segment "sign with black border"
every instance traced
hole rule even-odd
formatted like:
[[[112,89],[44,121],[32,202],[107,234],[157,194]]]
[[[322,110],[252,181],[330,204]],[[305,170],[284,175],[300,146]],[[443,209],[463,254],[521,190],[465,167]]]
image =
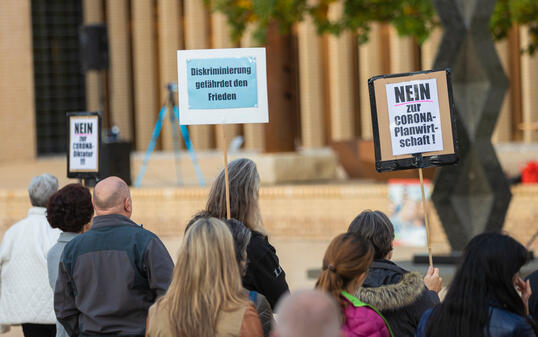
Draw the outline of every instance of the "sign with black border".
[[[71,112],[66,114],[67,138],[67,177],[83,179],[81,178],[97,177],[99,174],[100,158],[101,140],[101,112]]]
[[[368,80],[371,109],[376,170],[380,172],[384,172],[416,168],[423,168],[456,164],[459,159],[457,142],[455,112],[450,69],[443,70],[431,70],[408,73],[374,76]]]

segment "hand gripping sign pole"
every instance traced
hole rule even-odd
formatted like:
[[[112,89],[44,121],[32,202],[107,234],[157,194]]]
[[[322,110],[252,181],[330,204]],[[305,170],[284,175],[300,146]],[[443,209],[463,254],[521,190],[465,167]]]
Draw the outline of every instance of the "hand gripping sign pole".
[[[179,101],[181,113],[179,121],[180,125],[220,124],[224,141],[224,165],[226,196],[227,217],[231,218],[227,154],[227,142],[224,128],[225,124],[268,123],[268,110],[265,48],[236,48],[232,49],[178,50],[178,87]]]
[[[431,230],[429,222],[427,204],[425,195],[422,169],[428,167],[457,164],[458,160],[454,107],[451,83],[451,74],[449,69],[443,70],[433,70],[411,73],[375,76],[369,79],[369,85],[376,168],[377,172],[385,172],[408,169],[418,169],[419,173],[426,231],[429,262],[431,267],[433,264],[431,245]]]

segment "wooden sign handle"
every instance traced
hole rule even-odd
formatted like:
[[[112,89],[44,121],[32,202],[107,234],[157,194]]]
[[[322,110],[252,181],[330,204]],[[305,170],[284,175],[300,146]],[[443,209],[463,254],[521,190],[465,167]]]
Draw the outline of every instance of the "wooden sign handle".
[[[424,215],[426,231],[427,243],[428,254],[429,260],[429,264],[432,268],[433,266],[433,262],[431,246],[431,238],[430,233],[431,233],[429,224],[427,204],[425,196],[424,188],[423,175],[422,168],[419,168],[419,177],[420,181],[422,198]]]
[[[222,137],[223,137],[223,145],[224,161],[225,183],[226,207],[227,215],[227,219],[231,219],[230,202],[229,181],[228,173],[227,146],[226,129],[224,124],[220,124]]]

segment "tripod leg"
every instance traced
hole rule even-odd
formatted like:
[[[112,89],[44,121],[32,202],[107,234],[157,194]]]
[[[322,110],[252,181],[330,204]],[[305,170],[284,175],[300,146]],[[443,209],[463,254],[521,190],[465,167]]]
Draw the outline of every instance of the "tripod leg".
[[[167,108],[165,103],[162,107],[159,113],[158,120],[157,120],[153,131],[152,136],[147,148],[142,165],[139,171],[135,182],[133,187],[140,187],[143,179],[152,153],[154,149],[161,130],[163,121],[166,116],[167,112]]]
[[[197,160],[195,152],[191,142],[187,126],[183,125],[180,125],[180,129],[187,149],[194,166],[195,170],[199,183],[200,187],[205,187],[206,183]],[[174,105],[174,112],[177,120],[179,120],[179,112],[178,107]]]
[[[175,113],[170,113],[170,119],[172,126],[172,131],[174,151],[176,169],[177,185],[181,187],[181,181],[180,158],[179,135],[178,130],[178,126],[179,124],[177,119]],[[173,103],[171,103],[171,107],[175,110]]]

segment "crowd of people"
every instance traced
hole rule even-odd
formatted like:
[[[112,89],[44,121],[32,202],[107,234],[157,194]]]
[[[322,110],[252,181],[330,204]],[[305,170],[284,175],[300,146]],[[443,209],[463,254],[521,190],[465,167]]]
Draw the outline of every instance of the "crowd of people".
[[[131,220],[133,206],[128,185],[118,177],[109,177],[97,183],[92,194],[81,184],[69,184],[58,190],[58,179],[47,174],[33,178],[28,189],[32,206],[27,217],[6,230],[0,248],[0,332],[6,332],[13,325],[21,325],[25,336],[63,336],[232,337],[344,337],[441,336],[536,337],[538,333],[538,271],[523,279],[519,272],[530,256],[524,246],[504,233],[487,233],[478,235],[469,242],[445,297],[441,300],[439,294],[444,284],[438,269],[430,267],[425,275],[406,270],[391,261],[395,230],[389,218],[380,211],[363,210],[350,224],[347,232],[336,236],[330,243],[321,262],[321,272],[313,289],[290,292],[285,273],[263,223],[258,203],[260,180],[255,163],[247,159],[238,159],[228,163],[231,219],[227,219],[224,171],[219,174],[212,185],[205,209],[194,215],[187,225],[174,263],[162,241],[153,233]]]

